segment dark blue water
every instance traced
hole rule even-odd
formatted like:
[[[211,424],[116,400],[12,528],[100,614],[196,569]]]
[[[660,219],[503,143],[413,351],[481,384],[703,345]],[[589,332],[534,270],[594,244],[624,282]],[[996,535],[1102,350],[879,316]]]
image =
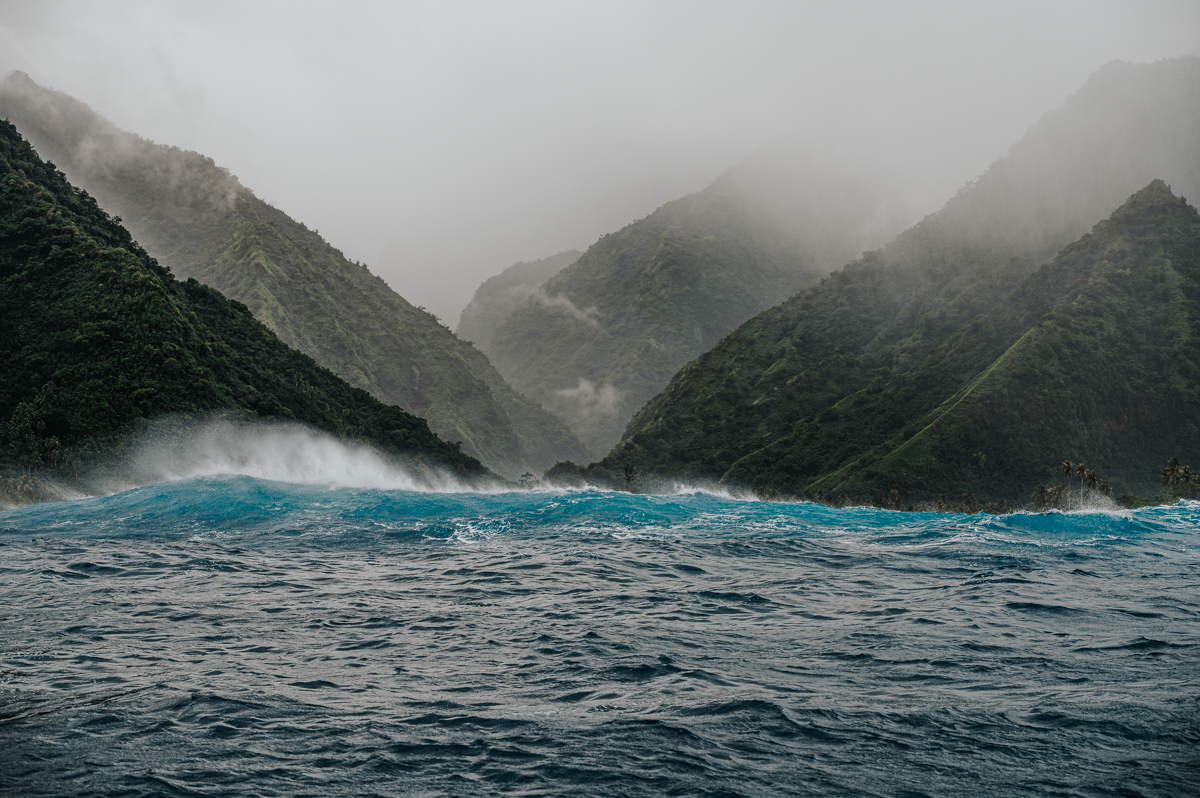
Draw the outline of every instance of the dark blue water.
[[[111,496],[0,512],[0,792],[11,795],[197,796],[294,795],[1121,795],[1180,796],[1200,794],[1200,503],[1109,513],[990,516],[930,515],[741,501],[715,496],[528,492],[481,495],[328,488],[220,476],[186,479]]]

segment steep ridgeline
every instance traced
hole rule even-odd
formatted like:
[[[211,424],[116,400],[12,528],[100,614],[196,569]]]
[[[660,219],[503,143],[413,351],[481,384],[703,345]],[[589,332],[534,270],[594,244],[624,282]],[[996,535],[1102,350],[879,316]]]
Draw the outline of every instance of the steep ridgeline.
[[[463,450],[510,478],[527,469],[543,469],[559,459],[582,456],[583,447],[562,422],[512,389],[477,349],[463,342],[423,309],[415,308],[364,267],[349,261],[318,234],[255,196],[233,176],[202,155],[159,145],[118,129],[83,104],[63,94],[40,87],[22,73],[13,72],[0,85],[0,114],[14,123],[42,155],[54,161],[73,180],[119,217],[151,255],[181,278],[192,277],[241,302],[287,344],[304,352],[354,385],[426,419],[431,429],[446,440],[463,442]]]
[[[789,494],[878,499],[895,489],[903,500],[928,500],[943,492],[954,498],[969,490],[982,500],[1026,501],[1037,484],[1054,485],[1062,460],[1082,461],[1112,483],[1118,494],[1128,491],[1153,494],[1163,462],[1176,455],[1186,462],[1200,459],[1200,214],[1156,180],[1082,238],[1018,284],[1012,293],[966,324],[912,367],[846,396],[800,419],[786,409],[804,402],[802,380],[816,381],[842,364],[820,363],[795,381],[776,381],[748,406],[738,407],[722,423],[720,434],[749,436],[757,442],[725,470],[726,481]],[[792,318],[781,308],[755,320],[761,334],[787,337]],[[652,451],[639,443],[626,444],[626,457]],[[764,378],[768,370],[748,358],[740,361]],[[677,380],[671,390],[689,389]]]
[[[471,342],[483,352],[488,355],[491,339],[497,327],[519,306],[550,278],[579,258],[582,253],[574,250],[568,250],[537,261],[516,263],[482,283],[460,315],[460,319],[455,332],[461,340]]]
[[[940,359],[955,336],[990,335],[989,328],[972,327],[1048,259],[1160,174],[1184,196],[1200,196],[1200,59],[1186,58],[1139,66],[1109,63],[1058,111],[1045,115],[1009,153],[944,207],[882,249],[852,263],[778,307],[757,316],[686,367],[631,422],[624,440],[594,471],[597,476],[618,471],[624,462],[637,463],[647,475],[715,479],[793,494],[843,492],[866,499],[900,487],[926,497],[967,485],[979,495],[1016,499],[1028,481],[1049,481],[1049,465],[1067,458],[1099,457],[1082,438],[1033,470],[1019,469],[978,445],[967,454],[980,456],[954,480],[926,464],[901,481],[902,470],[880,471],[874,460],[916,433],[925,418],[987,368],[993,360]],[[1130,485],[1153,474],[1134,474],[1125,464],[1101,459],[1119,467]],[[1002,336],[989,340],[999,358],[1010,342]]]
[[[578,260],[548,280],[497,328],[486,349],[492,361],[513,385],[563,418],[597,456],[616,443],[630,418],[685,362],[710,348],[728,331],[869,247],[879,245],[904,226],[878,173],[832,152],[777,144],[765,147],[699,193],[668,203],[647,217],[599,240]]]
[[[479,477],[486,473],[479,462],[437,438],[422,419],[382,403],[284,344],[240,304],[193,280],[181,283],[149,256],[91,196],[69,184],[64,174],[42,160],[11,124],[0,121],[0,375],[0,424],[6,433],[0,459],[29,468],[51,459],[89,465],[140,420],[164,414],[228,410],[267,418],[297,420],[348,438],[365,440],[411,461]]]

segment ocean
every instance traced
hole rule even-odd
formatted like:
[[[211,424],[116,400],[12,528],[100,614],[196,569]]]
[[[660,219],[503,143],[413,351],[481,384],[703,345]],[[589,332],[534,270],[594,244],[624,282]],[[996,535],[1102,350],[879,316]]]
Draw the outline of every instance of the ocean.
[[[1123,511],[1002,515],[925,514],[759,501],[685,488],[672,495],[556,490],[475,492],[299,481],[207,472],[114,494],[0,511],[0,794],[27,796],[341,796],[523,795],[636,796],[1183,796],[1200,792],[1200,502]]]

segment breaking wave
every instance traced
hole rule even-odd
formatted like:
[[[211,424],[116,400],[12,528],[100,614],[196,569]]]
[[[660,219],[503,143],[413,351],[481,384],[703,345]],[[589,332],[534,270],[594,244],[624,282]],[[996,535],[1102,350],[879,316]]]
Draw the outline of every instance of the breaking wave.
[[[1126,511],[966,516],[761,502],[687,487],[658,496],[587,490],[442,491],[352,446],[294,429],[217,429],[140,453],[147,471],[168,480],[111,495],[0,512],[0,790],[27,796],[193,794],[763,795],[1180,795],[1194,793],[1200,726],[1197,681],[1200,502]]]

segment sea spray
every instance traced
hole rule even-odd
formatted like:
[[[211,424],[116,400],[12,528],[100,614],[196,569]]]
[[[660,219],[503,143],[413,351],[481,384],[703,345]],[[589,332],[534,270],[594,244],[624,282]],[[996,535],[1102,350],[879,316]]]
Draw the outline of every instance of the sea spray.
[[[240,475],[273,481],[340,488],[448,492],[498,489],[499,482],[487,479],[469,484],[443,470],[431,468],[417,461],[403,463],[364,443],[339,438],[306,425],[291,422],[234,420],[220,416],[198,420],[171,419],[146,429],[113,469],[129,487],[213,475]]]

